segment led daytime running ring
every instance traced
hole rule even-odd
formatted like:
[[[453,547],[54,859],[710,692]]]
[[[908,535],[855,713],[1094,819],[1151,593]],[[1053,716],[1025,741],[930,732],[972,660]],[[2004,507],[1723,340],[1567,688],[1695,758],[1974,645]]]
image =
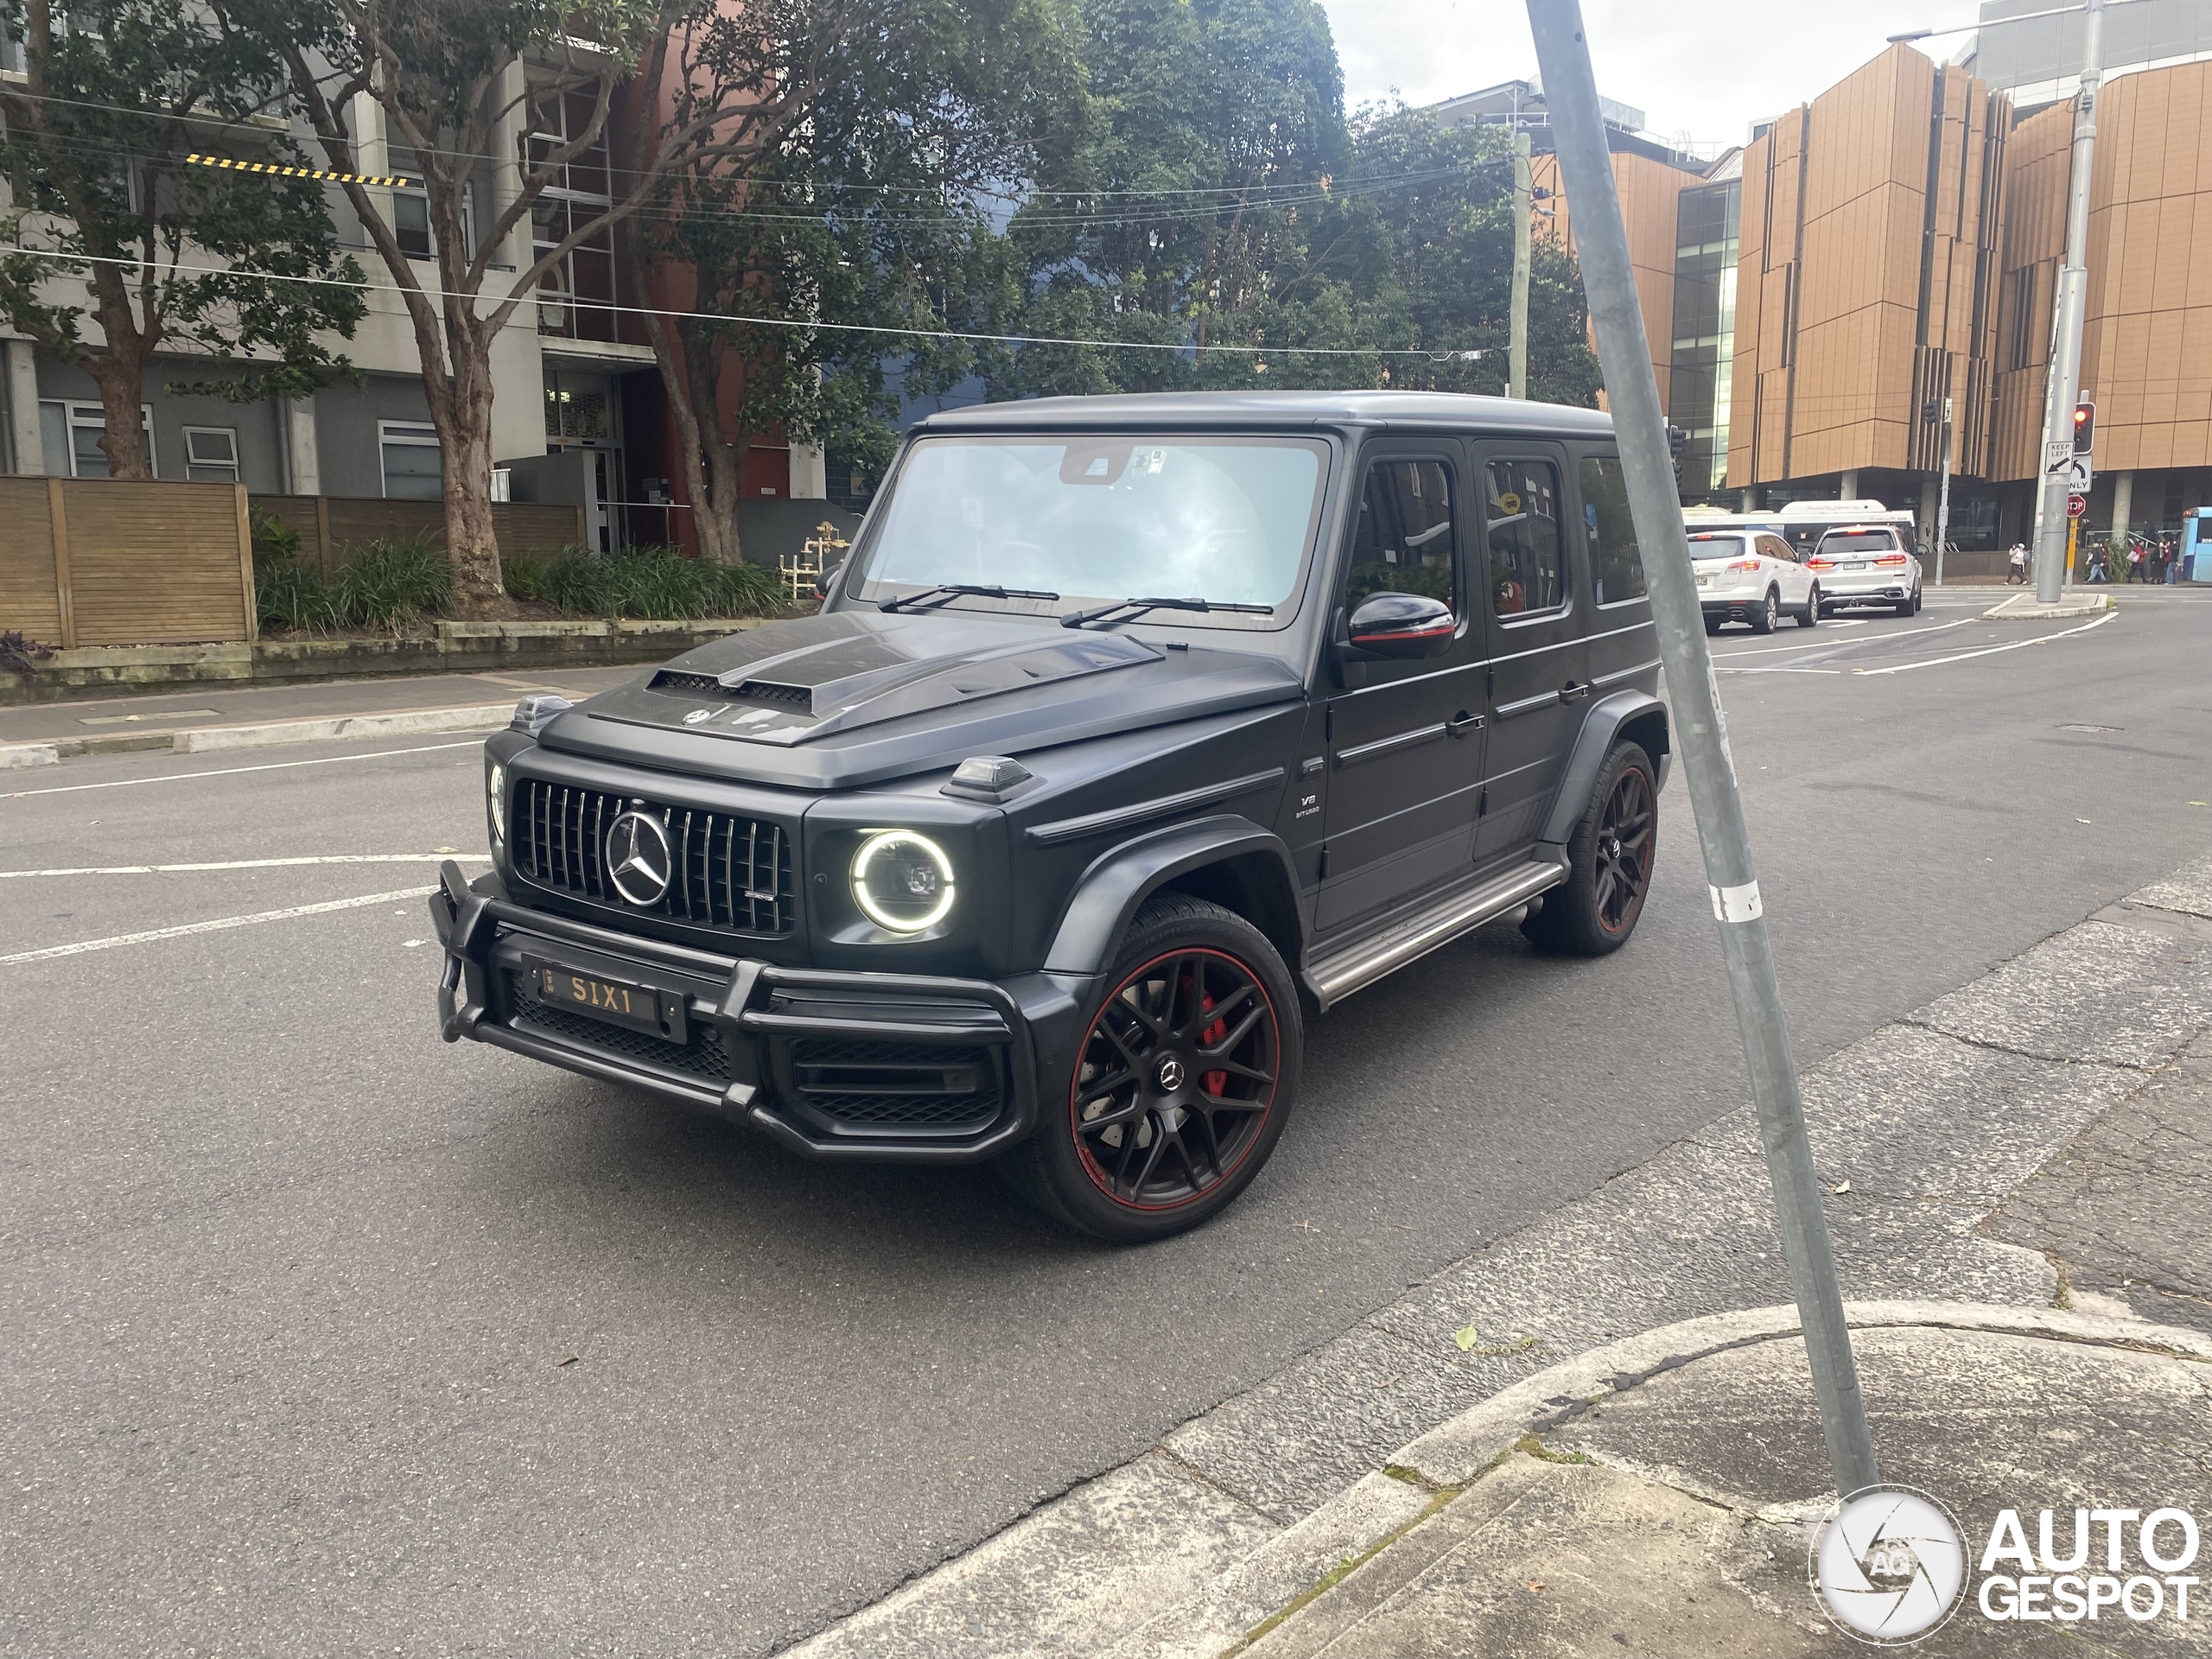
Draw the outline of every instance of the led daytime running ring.
[[[852,891],[855,904],[870,920],[888,931],[905,934],[920,933],[939,924],[950,913],[955,900],[955,880],[951,862],[941,848],[927,837],[908,830],[881,831],[869,836],[856,852],[852,867]],[[878,856],[903,845],[918,850],[936,868],[940,885],[936,904],[921,915],[899,915],[883,909],[868,892],[867,879],[871,865]]]

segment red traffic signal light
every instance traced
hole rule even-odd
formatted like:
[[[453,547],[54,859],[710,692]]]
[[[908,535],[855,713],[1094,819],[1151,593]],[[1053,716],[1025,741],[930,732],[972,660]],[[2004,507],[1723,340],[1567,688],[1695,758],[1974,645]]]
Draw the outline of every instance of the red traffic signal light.
[[[2095,410],[2094,404],[2087,401],[2077,404],[2074,410],[2072,447],[2075,454],[2086,454],[2092,452]]]

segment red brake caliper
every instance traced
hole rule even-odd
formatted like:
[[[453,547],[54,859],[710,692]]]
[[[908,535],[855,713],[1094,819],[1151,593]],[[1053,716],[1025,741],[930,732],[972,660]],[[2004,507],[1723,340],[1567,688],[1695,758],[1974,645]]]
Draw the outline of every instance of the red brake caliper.
[[[1200,1081],[1202,1091],[1218,1098],[1225,1090],[1229,1075],[1226,1071],[1217,1070],[1202,1074]],[[1217,1021],[1201,1033],[1200,1041],[1209,1045],[1217,1042],[1226,1035],[1228,1027],[1225,1020]],[[1202,999],[1202,1011],[1211,1011],[1217,1001],[1209,995]]]

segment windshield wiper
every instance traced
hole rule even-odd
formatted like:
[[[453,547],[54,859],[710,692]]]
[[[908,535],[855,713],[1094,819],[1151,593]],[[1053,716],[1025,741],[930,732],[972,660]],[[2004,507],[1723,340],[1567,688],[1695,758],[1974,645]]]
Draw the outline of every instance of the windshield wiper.
[[[1063,626],[1077,629],[1111,617],[1120,620],[1134,620],[1135,616],[1153,609],[1164,608],[1198,612],[1217,612],[1272,615],[1274,607],[1269,606],[1211,601],[1202,598],[1135,597],[1066,614],[1060,619]],[[1131,613],[1128,618],[1116,617],[1122,612]]]
[[[887,613],[911,607],[937,608],[960,596],[980,596],[1001,600],[1015,599],[1056,601],[1062,597],[1056,592],[1009,588],[995,585],[945,584],[929,588],[879,602],[879,610]]]

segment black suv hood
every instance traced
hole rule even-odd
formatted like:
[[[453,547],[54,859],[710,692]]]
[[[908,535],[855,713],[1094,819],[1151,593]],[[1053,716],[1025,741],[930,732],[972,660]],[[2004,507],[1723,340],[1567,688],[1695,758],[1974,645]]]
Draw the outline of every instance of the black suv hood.
[[[949,766],[974,753],[1008,753],[1295,697],[1301,683],[1287,664],[1269,655],[1195,645],[1174,649],[1119,634],[975,616],[849,611],[823,614],[736,633],[682,655],[641,680],[594,696],[550,725],[542,739],[549,747],[685,771],[829,789]]]

